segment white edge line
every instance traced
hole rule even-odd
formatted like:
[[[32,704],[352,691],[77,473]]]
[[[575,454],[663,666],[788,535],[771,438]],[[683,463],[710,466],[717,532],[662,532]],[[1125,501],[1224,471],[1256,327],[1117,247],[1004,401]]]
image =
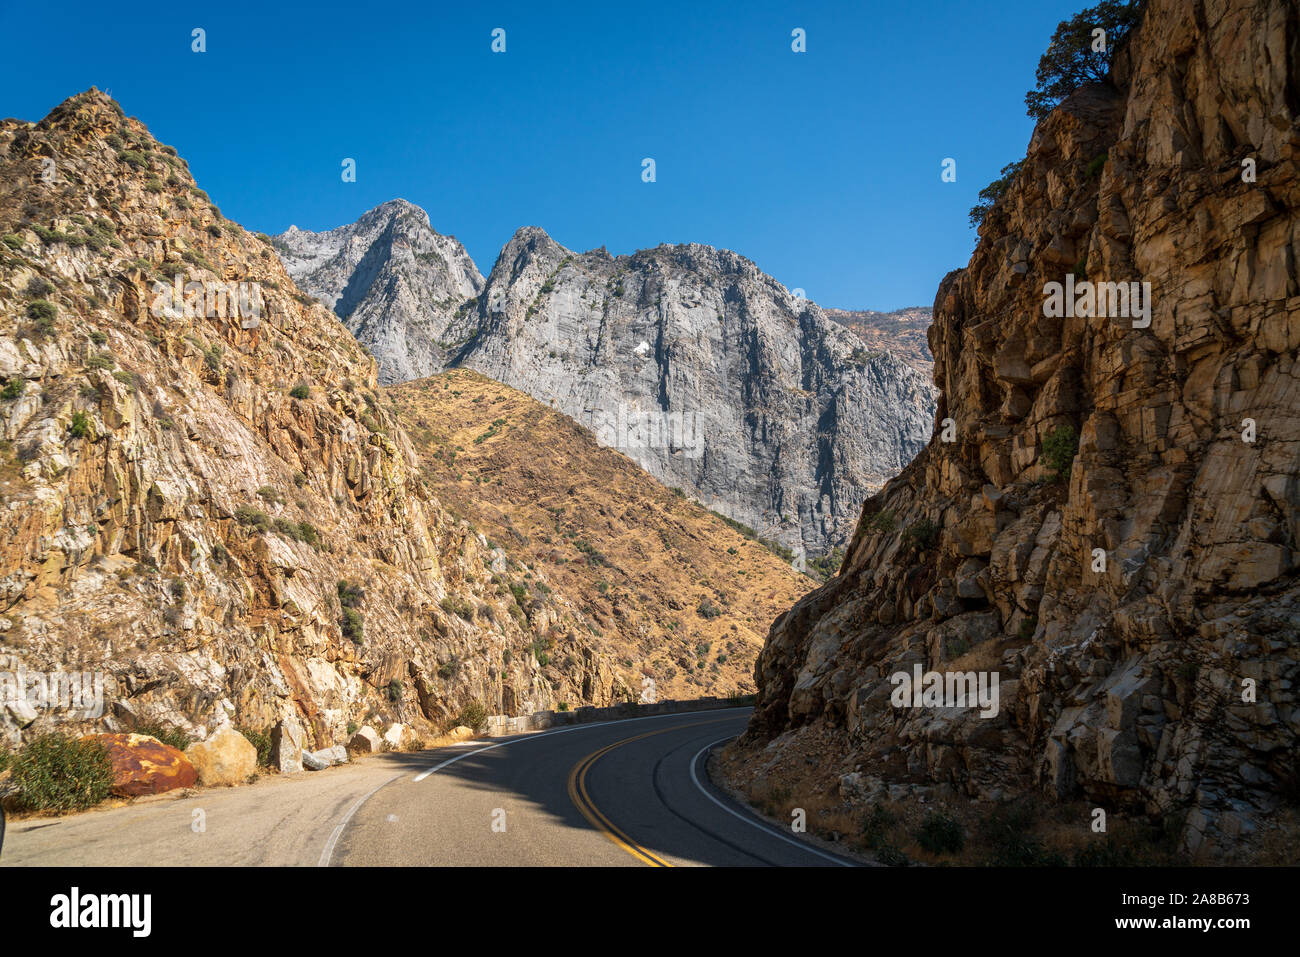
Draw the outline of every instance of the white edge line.
[[[379,790],[402,776],[406,772],[400,772],[372,789],[356,801],[349,809],[339,823],[333,830],[322,851],[318,866],[323,867],[330,866],[331,858],[337,843],[349,821],[364,803]]]
[[[768,834],[841,866],[850,867],[854,865],[842,859],[821,851],[807,843],[797,840],[729,807],[713,795],[703,785],[696,774],[696,766],[701,756],[722,741],[730,740],[733,735],[718,739],[704,746],[692,759],[689,766],[690,776],[697,789],[721,809],[744,822]]]

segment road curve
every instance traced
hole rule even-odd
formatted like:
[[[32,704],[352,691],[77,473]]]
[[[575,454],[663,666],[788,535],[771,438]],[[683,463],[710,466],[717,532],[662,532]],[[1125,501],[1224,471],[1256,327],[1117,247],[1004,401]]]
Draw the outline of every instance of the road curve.
[[[703,768],[706,749],[743,731],[750,709],[728,709],[573,726],[503,739],[472,741],[422,752],[386,753],[317,773],[265,776],[251,786],[180,791],[60,817],[34,817],[10,821],[0,867],[201,865],[218,866],[419,865],[536,866],[831,865],[842,861],[753,816],[710,785]]]
[[[338,823],[322,850],[320,864],[358,866],[836,866],[850,863],[757,819],[709,784],[702,765],[711,746],[741,733],[751,709],[728,709],[568,727],[468,748],[421,771],[394,779],[358,799]]]

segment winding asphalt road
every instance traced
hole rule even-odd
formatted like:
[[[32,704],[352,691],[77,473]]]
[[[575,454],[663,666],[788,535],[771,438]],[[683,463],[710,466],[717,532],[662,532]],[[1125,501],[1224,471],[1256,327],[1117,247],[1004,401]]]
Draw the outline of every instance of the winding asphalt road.
[[[709,783],[702,767],[710,746],[740,734],[748,719],[750,709],[731,709],[576,726],[494,742],[443,760],[424,771],[393,782],[370,795],[351,815],[333,847],[326,848],[321,863],[356,865],[629,866],[713,865],[718,866],[831,866],[848,863],[776,829],[734,804]]]
[[[710,784],[704,766],[709,748],[742,732],[751,711],[743,708],[648,717],[479,741],[417,753],[385,754],[319,773],[267,778],[247,788],[198,790],[60,818],[11,821],[0,865],[83,865],[544,866],[837,866],[851,863],[754,816]]]

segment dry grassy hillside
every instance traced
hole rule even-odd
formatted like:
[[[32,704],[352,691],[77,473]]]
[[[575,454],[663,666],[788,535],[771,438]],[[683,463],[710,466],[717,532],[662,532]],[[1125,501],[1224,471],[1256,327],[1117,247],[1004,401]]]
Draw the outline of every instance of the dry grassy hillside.
[[[527,583],[532,592],[554,589],[581,609],[597,642],[635,688],[650,676],[660,698],[752,691],[753,662],[772,620],[814,584],[762,545],[704,509],[656,482],[620,452],[598,446],[593,435],[564,415],[515,390],[473,372],[460,370],[389,388],[386,397],[420,454],[427,478],[440,500],[533,572]]]

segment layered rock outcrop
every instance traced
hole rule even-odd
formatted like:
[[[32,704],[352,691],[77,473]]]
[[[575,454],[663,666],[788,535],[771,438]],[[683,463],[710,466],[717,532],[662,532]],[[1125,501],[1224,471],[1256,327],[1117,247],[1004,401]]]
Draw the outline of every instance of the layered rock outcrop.
[[[980,799],[1035,792],[1161,815],[1178,825],[1184,849],[1247,853],[1277,809],[1300,798],[1297,758],[1300,748],[1300,339],[1300,11],[1286,0],[1150,1],[1144,21],[1115,61],[1113,85],[1084,86],[1038,125],[1016,181],[986,219],[969,265],[942,280],[929,337],[941,392],[934,437],[915,461],[866,504],[840,575],[776,621],[756,669],[758,708],[744,743],[752,763],[780,763],[781,749],[759,750],[773,738],[819,735],[835,742],[846,797],[862,797],[887,786],[942,787]],[[895,707],[891,675],[922,670],[1000,675],[1000,710],[989,719],[976,708]],[[1073,314],[1053,316],[1044,299],[1070,273],[1076,282],[1150,283],[1150,317]]]
[[[582,641],[572,605],[555,593],[532,619],[514,613],[509,584],[524,571],[440,506],[421,481],[412,446],[376,390],[376,365],[332,314],[296,288],[267,243],[226,220],[191,178],[184,161],[104,95],[93,90],[67,101],[39,123],[0,121],[0,506],[8,524],[0,561],[0,669],[36,676],[75,672],[102,676],[102,696],[82,710],[9,708],[0,712],[0,729],[10,738],[76,724],[122,731],[158,721],[202,738],[229,722],[261,732],[283,722],[301,722],[307,749],[345,741],[352,722],[442,728],[475,698],[492,713],[528,712],[564,701],[604,704],[630,696],[604,658]],[[531,649],[543,639],[565,653],[544,669]]]

